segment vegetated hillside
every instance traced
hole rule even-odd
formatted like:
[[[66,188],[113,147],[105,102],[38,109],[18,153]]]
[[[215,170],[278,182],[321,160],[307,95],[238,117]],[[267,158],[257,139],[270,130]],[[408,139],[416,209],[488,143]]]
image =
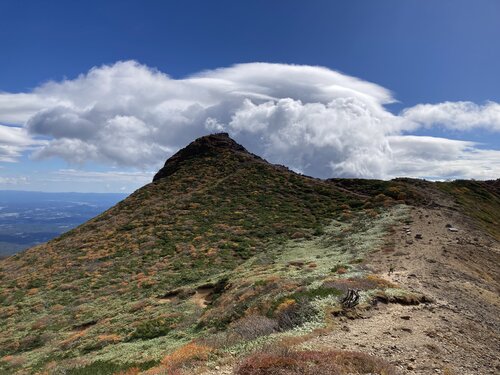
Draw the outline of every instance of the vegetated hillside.
[[[460,180],[444,183],[440,182],[436,184],[439,189],[447,193],[453,197],[458,207],[472,217],[476,218],[485,230],[500,241],[500,216],[499,212],[500,204],[500,179],[492,181],[478,181]]]
[[[272,165],[249,153],[225,134],[216,134],[198,139],[169,159],[153,181],[98,217],[52,241],[1,261],[0,266],[0,372],[13,372],[87,374],[109,374],[128,369],[134,373],[150,368],[149,373],[169,373],[205,363],[245,356],[257,348],[278,340],[298,338],[329,326],[332,315],[358,314],[344,309],[339,300],[352,287],[361,291],[360,307],[366,308],[378,300],[415,304],[430,301],[423,294],[407,291],[373,273],[364,260],[371,252],[392,246],[388,237],[394,226],[408,220],[411,205],[433,204],[427,190],[437,189],[428,182],[422,190],[413,179],[388,182],[352,180],[324,181],[296,174],[281,166]],[[354,373],[392,373],[392,366],[380,359],[360,353],[332,352],[326,367],[315,371],[350,371]],[[326,355],[316,352],[300,352],[292,362],[310,362],[312,370]],[[481,195],[482,202],[498,206],[498,189],[492,192],[487,185],[488,195]],[[252,363],[241,364],[239,374],[257,374]],[[498,221],[498,209],[482,220]],[[481,183],[476,183],[473,199],[483,190]]]

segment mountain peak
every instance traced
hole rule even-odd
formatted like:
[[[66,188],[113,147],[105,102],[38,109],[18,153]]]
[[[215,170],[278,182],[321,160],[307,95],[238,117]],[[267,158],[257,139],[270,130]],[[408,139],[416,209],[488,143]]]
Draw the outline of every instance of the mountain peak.
[[[231,138],[228,133],[216,133],[201,137],[192,142],[187,146],[176,153],[167,160],[163,168],[154,176],[153,181],[155,181],[169,176],[176,172],[184,161],[197,157],[214,156],[226,151],[246,154],[255,157],[255,155],[250,154],[246,149]]]

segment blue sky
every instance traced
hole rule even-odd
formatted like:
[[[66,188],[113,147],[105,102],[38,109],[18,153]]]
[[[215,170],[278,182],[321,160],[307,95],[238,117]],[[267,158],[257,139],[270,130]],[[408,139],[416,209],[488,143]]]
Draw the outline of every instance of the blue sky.
[[[500,169],[500,42],[500,1],[486,0],[274,1],[46,1],[0,1],[0,189],[63,191],[131,191],[145,183],[170,154],[196,136],[223,129],[253,151],[302,172],[322,177],[345,176],[390,178],[401,175],[430,178],[498,178]],[[271,64],[251,65],[257,61]],[[291,70],[291,64],[303,67]]]

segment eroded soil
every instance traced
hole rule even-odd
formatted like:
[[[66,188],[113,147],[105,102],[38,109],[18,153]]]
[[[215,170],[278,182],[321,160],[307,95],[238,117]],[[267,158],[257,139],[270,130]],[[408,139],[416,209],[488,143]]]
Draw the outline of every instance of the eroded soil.
[[[500,300],[499,296],[500,276],[500,245],[485,234],[472,222],[448,205],[434,208],[414,208],[411,212],[411,223],[398,225],[391,236],[393,246],[371,254],[367,263],[373,270],[406,289],[422,293],[434,299],[434,303],[415,306],[387,305],[380,304],[358,320],[341,319],[332,333],[308,342],[307,347],[320,348],[320,347],[362,351],[384,358],[397,366],[406,374],[500,374],[500,318]],[[448,231],[447,224],[458,228],[458,232]],[[418,233],[422,239],[414,238]]]

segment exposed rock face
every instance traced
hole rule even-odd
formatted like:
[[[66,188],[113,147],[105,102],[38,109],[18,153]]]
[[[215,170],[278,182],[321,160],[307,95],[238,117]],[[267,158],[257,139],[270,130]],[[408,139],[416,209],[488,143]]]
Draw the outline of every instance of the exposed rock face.
[[[184,148],[179,151],[167,160],[163,168],[154,176],[153,181],[170,176],[178,170],[184,161],[188,160],[195,157],[214,156],[221,152],[227,151],[240,152],[256,158],[258,157],[250,153],[242,146],[229,137],[228,133],[218,133],[201,137],[197,139]]]

